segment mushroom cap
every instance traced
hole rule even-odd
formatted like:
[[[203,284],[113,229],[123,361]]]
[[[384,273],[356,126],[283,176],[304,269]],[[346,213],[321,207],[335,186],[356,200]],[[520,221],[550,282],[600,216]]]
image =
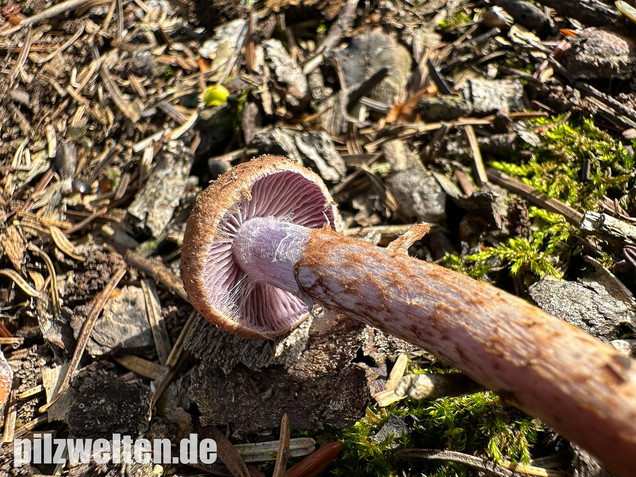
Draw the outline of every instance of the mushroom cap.
[[[341,227],[336,205],[320,177],[310,170],[284,157],[264,155],[234,167],[206,189],[199,197],[187,222],[181,257],[181,272],[184,286],[191,303],[207,320],[229,332],[248,338],[262,339],[275,337],[295,327],[307,318],[309,311],[306,303],[298,297],[269,284],[256,281],[243,271],[234,257],[233,241],[242,223],[254,217],[270,217],[311,228],[320,228],[326,225],[336,229]]]

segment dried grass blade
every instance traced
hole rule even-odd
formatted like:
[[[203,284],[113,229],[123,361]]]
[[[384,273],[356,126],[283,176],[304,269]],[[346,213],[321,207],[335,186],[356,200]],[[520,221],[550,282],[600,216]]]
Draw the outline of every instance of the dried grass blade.
[[[60,14],[77,8],[93,0],[67,0],[62,2],[55,4],[49,8],[35,15],[28,17],[21,21],[21,23],[14,27],[0,32],[0,35],[7,35],[18,31],[26,26],[33,25],[41,21],[49,19]]]
[[[105,86],[118,109],[134,123],[138,122],[140,118],[139,114],[123,96],[121,91],[104,65],[102,64],[100,68],[100,76]]]
[[[43,58],[39,58],[34,60],[34,62],[40,64],[45,63],[49,61],[69,47],[81,36],[84,31],[85,25],[82,23],[76,32],[74,33],[72,37],[63,44],[56,50]]]
[[[156,281],[163,284],[184,300],[188,302],[188,298],[180,278],[176,276],[173,272],[164,265],[146,258],[132,251],[128,251],[125,256],[126,262],[131,266],[145,273],[150,276]]]
[[[120,355],[113,358],[116,362],[125,368],[144,378],[155,380],[161,379],[168,373],[169,369],[166,367],[139,357],[134,355]]]
[[[279,438],[279,443],[275,466],[273,472],[272,477],[283,477],[285,472],[289,455],[290,437],[290,433],[289,420],[286,412],[281,419],[281,426]]]
[[[386,384],[386,390],[396,390],[397,385],[404,375],[408,365],[408,359],[407,355],[402,353],[399,356],[394,365]]]
[[[472,125],[467,125],[463,128],[468,141],[471,152],[476,180],[479,186],[481,186],[488,183],[488,176],[487,176],[478,142],[475,131]]]
[[[21,50],[16,62],[10,72],[9,77],[8,86],[6,91],[9,91],[12,87],[20,71],[26,60],[31,47],[33,32],[31,27],[29,27],[28,31]]]
[[[151,280],[145,279],[141,283],[148,320],[150,324],[159,360],[162,365],[165,365],[171,349],[170,341],[165,322],[161,313],[161,306],[156,288]]]
[[[9,269],[2,269],[0,272],[1,275],[4,275],[13,280],[18,287],[24,292],[28,295],[36,298],[40,296],[40,293],[28,284],[18,273],[13,270]]]
[[[232,475],[236,477],[250,477],[250,473],[245,463],[237,450],[221,431],[219,431],[215,426],[210,426],[205,429],[217,443],[218,456],[226,466]]]
[[[59,296],[59,292],[57,288],[57,280],[55,268],[49,256],[43,251],[33,244],[29,244],[27,249],[31,250],[43,259],[46,265],[49,272],[50,277],[51,295],[54,313],[56,317],[60,315],[61,309],[60,299]]]
[[[49,229],[52,238],[56,246],[64,253],[70,257],[78,261],[84,261],[84,257],[81,256],[76,253],[74,245],[70,242],[62,230],[55,226],[50,226]]]
[[[177,363],[182,355],[184,344],[192,329],[198,315],[196,311],[192,311],[189,316],[174,345],[166,361],[166,365],[170,367],[174,367]]]
[[[14,435],[14,439],[21,438],[25,436],[31,431],[36,428],[45,423],[48,422],[48,418],[45,414],[44,416],[39,416],[31,421],[20,427],[16,429]]]

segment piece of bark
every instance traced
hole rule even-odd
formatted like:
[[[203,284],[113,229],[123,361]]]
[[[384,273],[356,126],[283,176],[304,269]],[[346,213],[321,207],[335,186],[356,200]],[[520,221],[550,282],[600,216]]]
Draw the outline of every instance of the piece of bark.
[[[587,233],[599,234],[620,243],[631,245],[636,245],[636,226],[606,214],[592,211],[587,211],[583,216],[579,226],[581,230]]]
[[[401,213],[408,218],[415,218],[419,221],[437,223],[445,223],[445,207],[446,195],[437,181],[424,167],[418,157],[408,149],[407,144],[400,140],[394,140],[386,143],[382,146],[383,152],[386,159],[392,167],[392,171],[385,181],[387,188],[393,196],[398,204]]]
[[[193,161],[193,152],[181,141],[172,141],[156,156],[154,166],[149,176],[144,182],[144,186],[137,195],[132,203],[128,208],[128,212],[137,220],[140,227],[148,230],[154,237],[158,237],[171,219],[174,210],[177,206],[186,188],[186,183]]]
[[[571,46],[564,53],[561,61],[571,75],[577,78],[592,80],[602,79],[627,80],[633,75],[633,66],[636,59],[636,46],[630,38],[613,32],[597,28],[586,28],[579,31],[576,36],[568,39]]]
[[[84,386],[75,397],[68,410],[67,421],[73,434],[79,437],[102,437],[109,438],[114,433],[137,435],[148,427],[148,422],[146,418],[150,395],[150,389],[146,386],[139,383],[128,383],[116,378],[107,378],[103,380],[91,382]]]
[[[599,0],[579,0],[575,2],[568,0],[539,0],[539,3],[555,9],[561,15],[572,17],[586,25],[593,26],[602,26],[620,24],[623,20],[620,12],[615,8]]]
[[[541,9],[529,1],[525,0],[496,0],[495,3],[501,7],[514,18],[514,20],[527,28],[536,32],[541,38],[550,33],[551,26],[550,17]]]
[[[204,425],[232,424],[232,428],[237,435],[278,427],[282,414],[287,413],[291,427],[297,429],[320,430],[327,426],[343,427],[362,417],[369,400],[369,392],[364,371],[351,362],[362,342],[361,331],[365,325],[343,318],[327,327],[311,334],[307,348],[294,363],[288,366],[275,365],[254,372],[244,367],[237,367],[228,376],[203,362],[193,373],[190,395],[202,414],[201,420]]]
[[[120,293],[109,299],[104,308],[101,317],[95,324],[86,348],[87,352],[95,357],[121,350],[130,354],[151,351],[154,347],[150,325],[145,312],[144,295],[139,287],[127,286],[122,288]],[[84,314],[78,312],[72,316],[71,325],[78,336],[85,320]]]

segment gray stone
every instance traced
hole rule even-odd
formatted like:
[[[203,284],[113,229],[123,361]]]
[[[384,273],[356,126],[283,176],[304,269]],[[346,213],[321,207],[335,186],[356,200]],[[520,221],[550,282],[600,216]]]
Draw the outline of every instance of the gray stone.
[[[398,447],[400,438],[408,434],[409,430],[403,419],[395,415],[390,415],[386,422],[375,435],[370,436],[371,443],[380,444],[390,437],[394,437],[388,447],[393,449]]]
[[[540,280],[529,287],[528,291],[533,300],[545,311],[605,341],[609,341],[616,333],[618,326],[629,323],[634,319],[634,313],[626,303],[617,299],[608,293],[605,287],[594,281],[581,280],[577,282],[562,280]]]
[[[404,142],[399,140],[386,142],[383,146],[384,155],[391,165],[392,171],[385,181],[387,187],[397,202],[401,213],[408,218],[426,222],[441,223],[445,222],[445,207],[446,195],[437,181],[424,167],[418,157],[410,151]]]

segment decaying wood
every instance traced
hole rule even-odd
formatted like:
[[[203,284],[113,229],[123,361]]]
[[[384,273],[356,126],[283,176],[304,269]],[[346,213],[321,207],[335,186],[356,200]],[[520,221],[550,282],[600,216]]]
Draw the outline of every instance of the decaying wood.
[[[531,414],[540,418],[567,438],[583,446],[621,475],[634,475],[636,469],[636,363],[584,332],[503,291],[447,269],[385,250],[326,229],[312,230],[302,258],[296,265],[296,278],[303,291],[329,308],[341,311],[423,348],[451,363],[470,377]]]
[[[583,231],[590,233],[596,233],[618,241],[623,243],[636,245],[636,226],[620,220],[606,214],[592,211],[587,211],[581,220],[580,227]]]

